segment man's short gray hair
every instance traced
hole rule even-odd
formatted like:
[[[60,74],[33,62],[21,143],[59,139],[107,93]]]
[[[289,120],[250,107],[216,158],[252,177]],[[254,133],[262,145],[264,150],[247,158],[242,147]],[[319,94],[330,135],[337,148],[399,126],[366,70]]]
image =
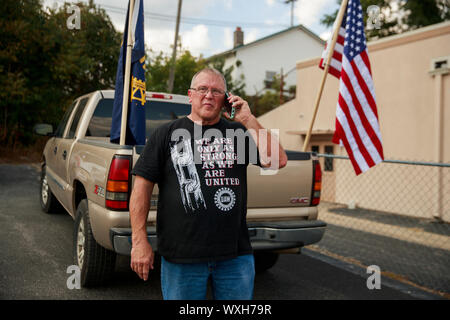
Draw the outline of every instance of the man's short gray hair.
[[[226,80],[224,76],[221,72],[214,68],[208,67],[205,68],[199,71],[193,76],[190,87],[193,88],[196,77],[200,74],[205,72],[210,73],[216,74],[216,75],[220,76],[223,81],[225,89],[225,91],[227,91],[227,87]]]

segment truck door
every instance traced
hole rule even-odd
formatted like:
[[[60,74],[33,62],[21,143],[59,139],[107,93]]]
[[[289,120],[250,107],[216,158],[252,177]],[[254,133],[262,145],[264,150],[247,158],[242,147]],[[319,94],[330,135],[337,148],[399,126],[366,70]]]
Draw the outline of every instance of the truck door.
[[[58,174],[58,162],[61,155],[60,143],[68,129],[68,124],[77,105],[79,101],[76,99],[66,111],[62,119],[57,128],[55,133],[55,137],[51,141],[50,148],[49,152],[46,157],[46,166],[47,180],[50,187],[52,191],[58,199],[62,199],[64,185],[61,179]]]
[[[63,137],[58,140],[55,167],[55,173],[62,186],[60,186],[61,192],[60,202],[68,209],[70,209],[72,205],[72,193],[70,190],[70,179],[68,170],[72,148],[76,138],[77,129],[82,115],[90,97],[80,98],[79,102],[71,116],[67,124],[67,128],[64,133]]]

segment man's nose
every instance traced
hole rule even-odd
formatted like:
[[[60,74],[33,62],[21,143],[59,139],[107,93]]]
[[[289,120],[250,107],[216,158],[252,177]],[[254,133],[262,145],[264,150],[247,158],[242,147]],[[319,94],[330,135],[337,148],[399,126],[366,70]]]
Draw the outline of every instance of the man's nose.
[[[206,93],[205,97],[212,98],[213,98],[212,90],[210,88]]]

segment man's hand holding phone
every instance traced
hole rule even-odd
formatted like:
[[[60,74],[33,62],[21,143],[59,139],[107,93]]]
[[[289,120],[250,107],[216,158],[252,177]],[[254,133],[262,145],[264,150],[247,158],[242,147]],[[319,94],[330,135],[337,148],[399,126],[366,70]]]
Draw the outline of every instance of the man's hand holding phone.
[[[245,100],[238,96],[233,95],[226,91],[224,99],[224,111],[223,116],[229,120],[235,121],[243,123],[247,121],[252,115],[250,108],[248,104]]]

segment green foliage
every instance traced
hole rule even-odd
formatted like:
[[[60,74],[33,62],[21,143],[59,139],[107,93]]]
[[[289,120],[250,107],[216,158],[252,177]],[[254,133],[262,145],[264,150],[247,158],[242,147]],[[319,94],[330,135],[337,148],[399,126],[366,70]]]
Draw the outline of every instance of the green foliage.
[[[256,118],[274,109],[280,105],[279,94],[269,90],[267,90],[261,95],[250,96],[246,97],[252,111],[252,113]]]
[[[235,64],[225,68],[225,58],[216,57],[213,59],[208,61],[208,65],[216,69],[221,72],[224,76],[226,80],[227,84],[227,90],[233,94],[238,96],[245,97],[246,96],[245,91],[245,79],[242,73],[238,79],[234,79],[232,76],[234,69],[239,67],[241,65],[241,61],[237,60]]]
[[[57,55],[52,65],[53,70],[53,74],[57,75],[57,80],[61,82],[64,94],[72,97],[89,92],[114,86],[121,40],[121,35],[116,32],[109,18],[104,10],[95,7],[92,0],[88,5],[77,4],[81,10],[81,27],[79,31],[75,29],[71,30],[67,29],[66,22],[69,15],[66,11],[68,4],[56,11],[50,11],[50,17],[48,22],[55,31],[50,34],[52,42],[57,50]]]
[[[438,23],[450,19],[450,2],[447,0],[438,0],[440,1],[432,0],[414,0],[416,1],[409,0],[404,4],[404,8],[408,13],[408,14],[404,22],[413,29],[429,25]]]
[[[67,29],[67,20],[70,14],[66,13],[66,5],[58,9],[43,10],[41,0],[3,0],[2,5],[2,14],[0,18],[0,85],[0,144],[8,146],[33,143],[34,137],[31,131],[34,125],[39,122],[51,123],[56,127],[69,102],[78,96],[94,90],[114,86],[116,69],[121,37],[115,30],[109,18],[104,11],[95,7],[92,1],[87,5],[78,2],[81,13],[81,29]]]
[[[171,63],[171,56],[167,55],[162,52],[156,55],[151,49],[150,52],[150,58],[147,59],[146,66],[146,87],[147,91],[168,92],[168,82]],[[200,70],[205,67],[205,60],[201,57],[195,58],[188,50],[182,49],[177,56],[175,67],[175,73],[173,93],[186,95],[193,75]]]
[[[149,91],[163,92],[167,92],[169,74],[170,66],[170,58],[161,51],[159,54],[153,57],[147,57],[146,64],[146,90]],[[150,56],[154,55],[153,51],[150,50]],[[174,93],[178,93],[175,89]]]
[[[364,15],[364,22],[366,25],[368,19],[367,8],[371,5],[379,6],[382,14],[381,25],[380,29],[366,30],[366,37],[369,39],[374,39],[389,36],[444,21],[450,19],[449,0],[360,0]],[[332,26],[337,16],[338,10],[333,13],[324,15],[321,20],[322,25]],[[337,0],[339,6],[343,0]]]
[[[186,95],[191,83],[192,78],[195,73],[208,66],[216,69],[223,74],[227,82],[227,89],[234,94],[245,97],[245,93],[244,88],[245,86],[243,74],[239,79],[233,79],[232,75],[234,68],[241,64],[239,60],[236,65],[225,68],[225,61],[221,58],[217,58],[213,60],[206,60],[201,56],[196,58],[191,54],[189,50],[183,49],[179,49],[177,56],[176,62],[174,84],[173,93]],[[146,89],[150,91],[167,92],[168,83],[171,61],[171,56],[162,52],[155,54],[151,49],[146,64]]]
[[[281,87],[281,78],[278,73],[273,79],[273,81],[269,89],[264,91],[262,95],[258,93],[257,95],[247,97],[253,114],[257,117],[262,115],[293,99],[295,98],[296,88],[295,84],[286,88],[285,83],[282,87],[283,93],[284,94],[280,95]]]

